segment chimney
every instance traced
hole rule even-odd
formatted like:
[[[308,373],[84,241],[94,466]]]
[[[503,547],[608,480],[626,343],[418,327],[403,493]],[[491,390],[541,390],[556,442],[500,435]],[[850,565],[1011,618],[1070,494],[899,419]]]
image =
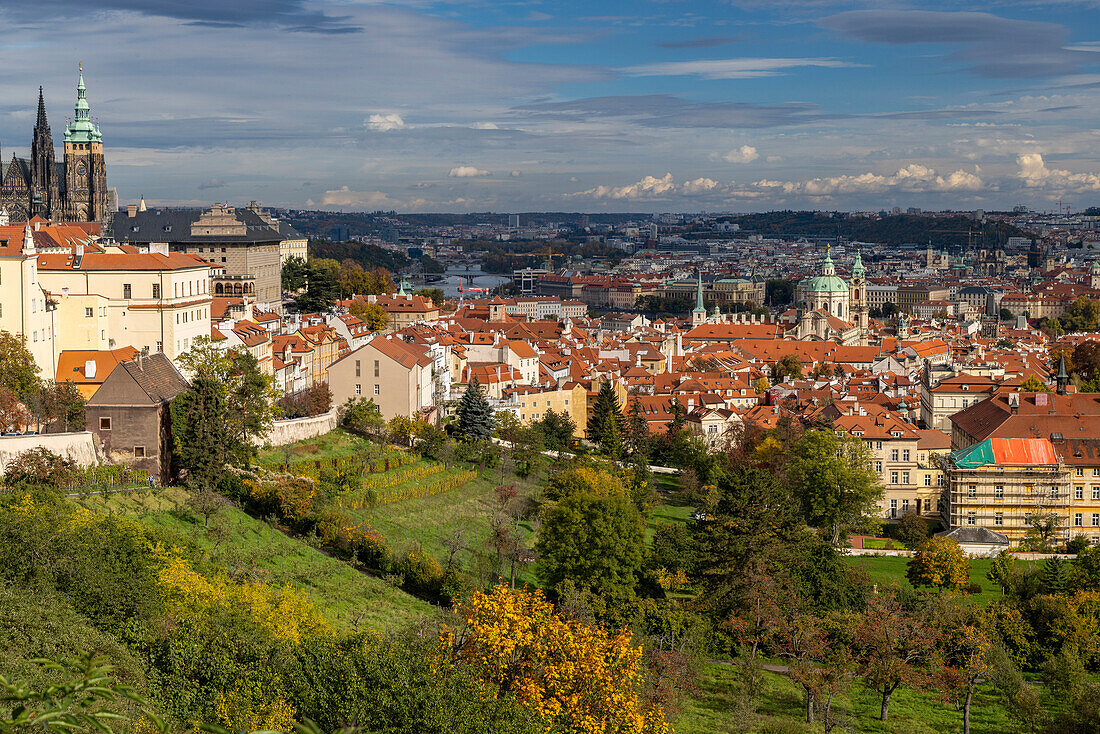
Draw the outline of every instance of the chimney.
[[[127,205],[127,216],[130,218],[135,218],[139,206],[131,204],[132,205]]]

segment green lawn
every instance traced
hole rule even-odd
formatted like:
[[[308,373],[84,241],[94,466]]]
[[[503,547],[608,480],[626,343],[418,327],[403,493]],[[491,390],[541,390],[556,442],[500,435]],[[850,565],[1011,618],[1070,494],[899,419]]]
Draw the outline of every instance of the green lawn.
[[[292,464],[297,461],[308,460],[322,460],[367,454],[374,455],[378,452],[377,445],[339,428],[321,436],[280,447],[274,447],[258,450],[257,463],[265,468],[272,469],[279,468],[288,461]]]
[[[246,573],[277,586],[289,585],[307,594],[335,628],[347,631],[356,627],[382,629],[403,626],[432,613],[432,605],[391,586],[381,579],[355,570],[342,561],[329,557],[301,540],[290,537],[232,506],[224,508],[220,517],[212,520],[210,529],[204,528],[202,519],[179,509],[185,506],[187,492],[179,488],[168,488],[160,491],[119,494],[82,500],[85,506],[97,512],[111,511],[133,516],[150,525],[169,529],[189,541],[210,560],[234,573]]]
[[[913,588],[905,576],[909,558],[893,556],[846,556],[845,559],[849,564],[866,572],[872,581],[882,589],[895,585],[907,589]],[[981,593],[969,597],[981,604],[985,604],[1001,595],[1001,589],[986,577],[993,560],[988,558],[970,559],[970,580],[982,587]]]
[[[702,671],[702,695],[685,701],[678,717],[673,720],[677,734],[707,734],[731,731],[780,732],[821,731],[820,724],[814,729],[803,722],[804,699],[801,690],[782,674],[766,673],[765,693],[758,705],[757,718],[750,727],[740,728],[744,718],[733,714],[735,704],[733,667],[711,662]],[[844,731],[877,732],[896,734],[933,734],[962,731],[961,714],[949,703],[938,701],[931,695],[911,689],[901,689],[892,696],[889,720],[884,723],[879,721],[880,697],[856,680],[846,694],[833,704],[845,724]],[[1020,730],[1018,725],[1010,721],[991,690],[983,685],[976,695],[972,709],[972,731],[984,734],[1011,734]]]

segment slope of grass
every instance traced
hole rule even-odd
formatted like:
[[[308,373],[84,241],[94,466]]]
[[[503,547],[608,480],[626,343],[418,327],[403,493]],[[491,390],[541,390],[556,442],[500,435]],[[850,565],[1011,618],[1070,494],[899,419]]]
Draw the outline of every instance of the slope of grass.
[[[909,558],[893,556],[847,556],[845,559],[849,564],[866,572],[872,582],[878,584],[881,590],[894,585],[906,589],[913,589],[905,575]],[[970,559],[970,581],[981,586],[981,593],[968,597],[983,606],[1001,595],[1001,588],[987,577],[993,559],[985,558]],[[1026,561],[1018,561],[1018,563],[1031,563]]]
[[[210,560],[233,573],[246,574],[277,586],[288,585],[307,594],[335,628],[341,630],[360,628],[386,629],[405,625],[432,613],[431,605],[389,585],[386,581],[358,571],[341,561],[330,557],[301,540],[289,536],[229,505],[206,528],[202,519],[186,511],[187,492],[179,487],[159,491],[130,493],[90,498],[82,502],[96,512],[113,512],[131,515],[150,525],[167,528],[185,538]]]
[[[772,732],[821,732],[820,723],[814,728],[804,722],[804,701],[801,689],[782,674],[766,672],[764,694],[758,703],[757,719],[746,726],[745,716],[734,713],[736,706],[734,667],[710,662],[702,672],[702,695],[685,701],[680,714],[674,721],[677,734],[706,734],[733,731]],[[845,731],[876,732],[895,734],[936,734],[962,731],[961,713],[950,703],[944,702],[925,692],[907,688],[899,689],[892,697],[888,722],[879,721],[880,697],[856,680],[845,695],[834,701],[834,710],[840,717]],[[1013,734],[1019,730],[1019,725],[1010,720],[990,687],[984,684],[976,694],[971,713],[973,731],[985,734]]]

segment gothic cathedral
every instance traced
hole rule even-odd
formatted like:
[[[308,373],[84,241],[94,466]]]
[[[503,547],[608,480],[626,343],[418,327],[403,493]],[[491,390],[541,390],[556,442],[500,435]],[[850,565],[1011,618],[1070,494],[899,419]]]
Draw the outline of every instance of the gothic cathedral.
[[[108,189],[101,134],[98,125],[91,121],[82,70],[79,76],[73,121],[67,124],[64,134],[64,161],[57,163],[51,130],[47,121],[43,95],[40,87],[37,117],[32,139],[30,160],[12,156],[10,164],[0,166],[0,206],[7,211],[11,221],[26,221],[35,215],[56,221],[105,222],[113,213],[112,196]]]

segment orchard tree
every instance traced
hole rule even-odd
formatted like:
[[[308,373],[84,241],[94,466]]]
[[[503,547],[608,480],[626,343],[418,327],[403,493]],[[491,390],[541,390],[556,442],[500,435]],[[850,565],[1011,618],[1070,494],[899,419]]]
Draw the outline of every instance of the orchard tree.
[[[457,424],[455,434],[458,439],[465,442],[488,441],[492,435],[495,421],[492,410],[476,376],[472,376],[469,382],[457,409]]]
[[[939,589],[950,588],[959,588],[969,583],[969,561],[956,541],[950,538],[934,537],[926,540],[918,546],[907,566],[907,578],[914,587],[928,586]]]
[[[883,494],[877,473],[873,472],[869,450],[861,439],[846,435],[840,436],[830,430],[808,430],[791,448],[787,474],[788,485],[793,496],[800,502],[805,519],[809,524],[820,528],[826,532],[835,546],[849,530],[862,526],[876,509],[876,502]]]
[[[913,611],[906,608],[898,598],[895,591],[888,592],[870,597],[865,611],[856,623],[853,636],[855,646],[859,653],[860,671],[868,686],[881,695],[880,720],[887,721],[892,694],[900,687],[918,685],[926,681],[935,661],[935,651],[941,635],[927,611]]]
[[[941,696],[954,703],[963,716],[963,734],[970,734],[971,728],[970,714],[977,683],[990,675],[990,656],[993,640],[984,628],[982,612],[973,607],[949,602],[943,611],[939,626],[944,632],[941,642],[941,655],[944,664],[937,675]]]

